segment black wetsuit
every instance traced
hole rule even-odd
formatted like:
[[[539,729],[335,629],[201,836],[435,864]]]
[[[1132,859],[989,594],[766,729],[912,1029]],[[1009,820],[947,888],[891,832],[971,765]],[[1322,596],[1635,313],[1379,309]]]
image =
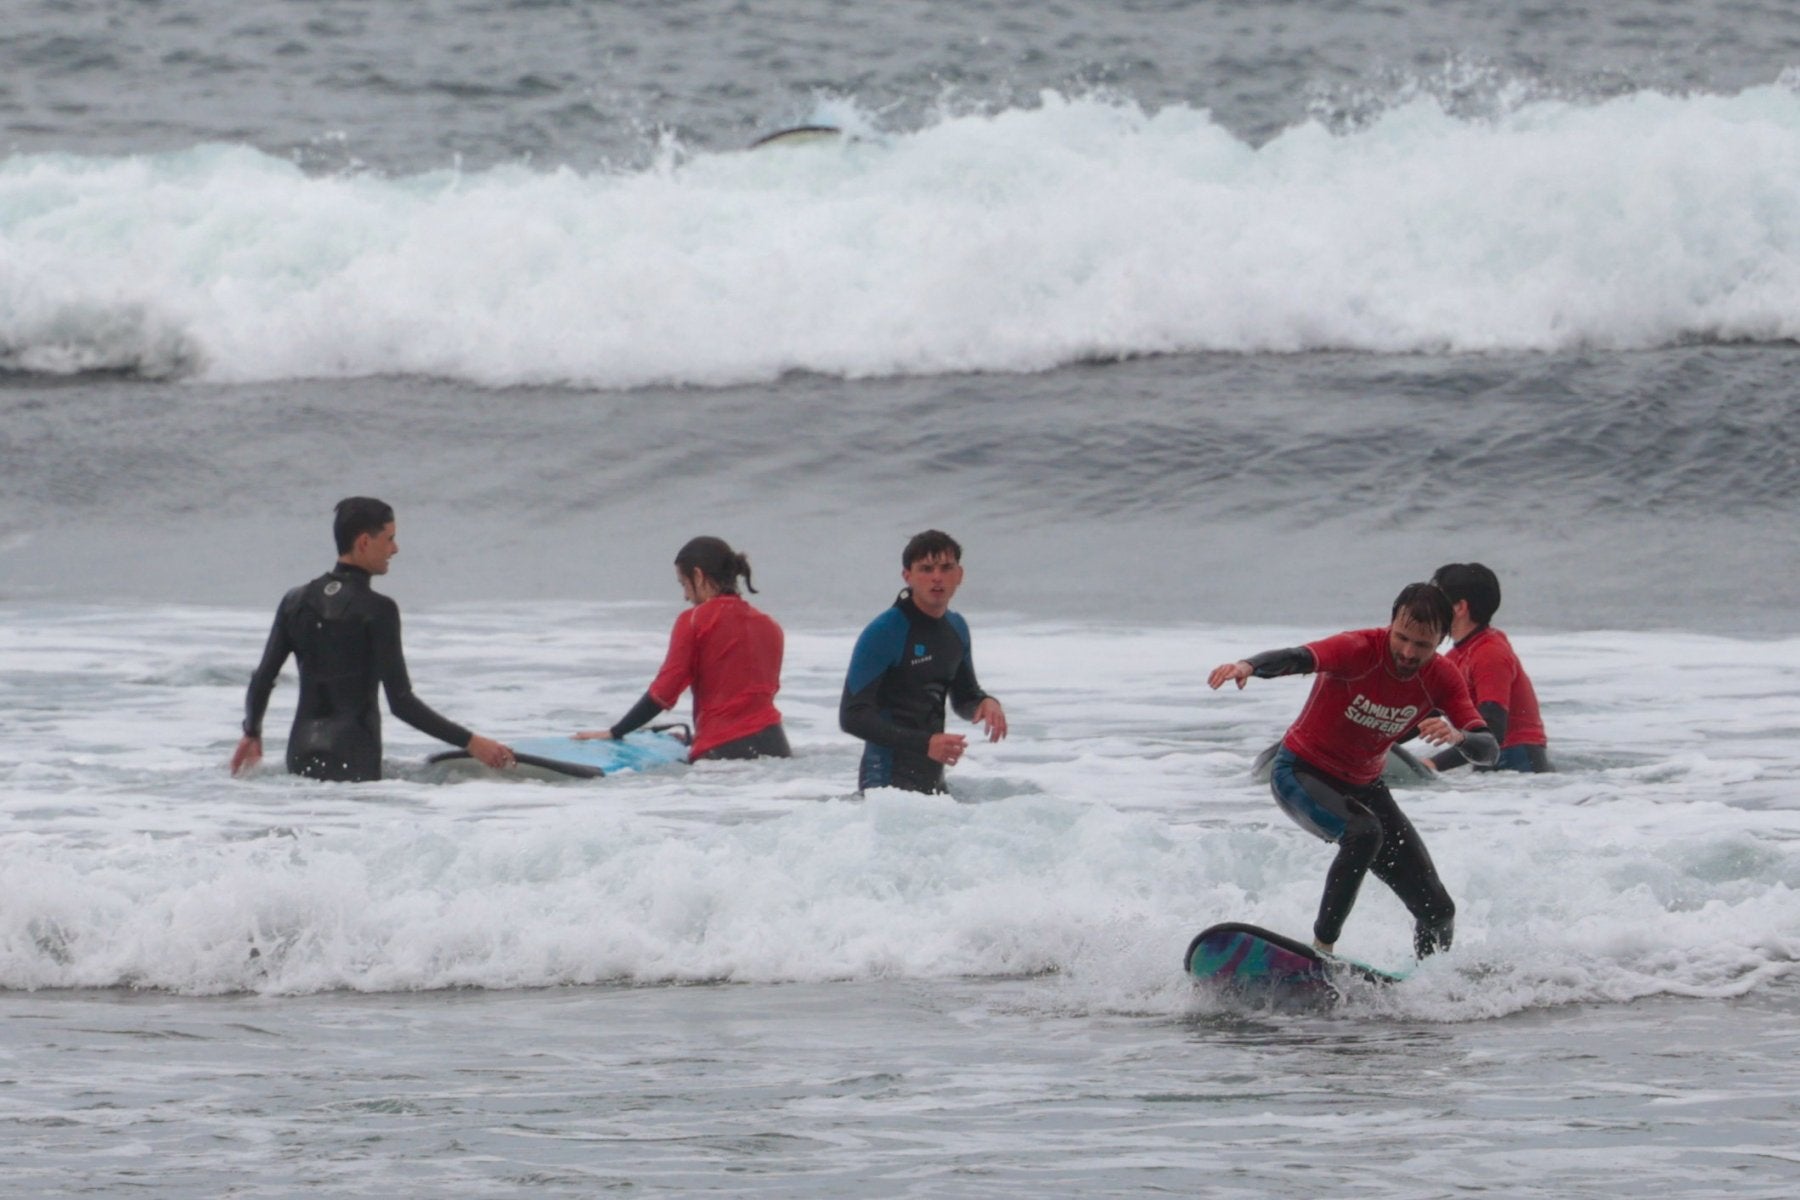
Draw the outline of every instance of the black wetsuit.
[[[340,562],[328,573],[287,593],[279,606],[261,662],[252,676],[246,699],[245,735],[260,737],[263,717],[277,676],[291,653],[299,666],[300,689],[285,759],[290,772],[331,781],[369,781],[381,778],[381,742],[378,688],[384,688],[392,714],[428,735],[466,749],[472,733],[440,715],[414,695],[402,653],[400,613],[393,599],[372,591],[369,572]]]
[[[840,728],[866,742],[859,772],[859,789],[889,786],[922,793],[946,792],[943,766],[927,756],[931,736],[944,732],[946,698],[961,716],[972,721],[979,705],[988,697],[976,680],[967,622],[954,611],[935,619],[918,610],[908,589],[858,637],[840,704]]]

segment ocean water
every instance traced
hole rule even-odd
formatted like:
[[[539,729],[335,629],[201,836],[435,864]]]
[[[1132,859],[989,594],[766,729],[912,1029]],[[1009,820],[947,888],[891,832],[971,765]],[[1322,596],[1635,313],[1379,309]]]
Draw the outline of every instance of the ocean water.
[[[1784,1196],[1800,1186],[1793,1071],[1800,998],[1800,641],[1795,630],[1800,204],[1800,36],[1782,6],[1724,1],[1540,8],[1447,2],[989,5],[35,2],[0,24],[0,1114],[0,1195],[984,1195]],[[1506,627],[1535,677],[1561,774],[1543,779],[1456,776],[1401,793],[1459,904],[1458,943],[1395,990],[1310,1016],[1241,1009],[1195,991],[1179,972],[1187,939],[1219,919],[1306,931],[1330,851],[1285,821],[1249,768],[1301,706],[1301,681],[1206,692],[1214,662],[1381,620],[1400,584],[1469,558],[1501,572]],[[764,606],[790,634],[781,703],[797,756],[568,784],[456,779],[424,764],[434,745],[390,719],[387,780],[353,788],[225,772],[246,683],[280,593],[328,564],[330,504],[354,492],[395,503],[403,551],[381,586],[403,604],[412,677],[428,703],[489,735],[514,738],[610,722],[643,691],[680,602],[667,562],[692,533],[720,533],[751,554]],[[1014,734],[965,758],[948,799],[852,793],[858,746],[836,730],[835,703],[855,632],[892,598],[904,538],[934,524],[963,539],[977,661]],[[1373,883],[1350,920],[1343,949],[1384,966],[1408,960],[1406,914]],[[840,139],[747,151],[766,132],[830,122]],[[270,708],[270,764],[291,711],[291,675]]]

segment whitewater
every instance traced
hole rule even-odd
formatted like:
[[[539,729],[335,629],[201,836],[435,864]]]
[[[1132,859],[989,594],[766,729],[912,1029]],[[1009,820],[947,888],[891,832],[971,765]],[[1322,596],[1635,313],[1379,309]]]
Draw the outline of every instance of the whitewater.
[[[1203,1003],[1171,968],[1197,924],[1228,918],[1305,930],[1329,851],[1287,824],[1249,768],[1303,701],[1304,682],[1264,681],[1242,695],[1205,693],[1195,667],[1304,637],[1303,630],[1205,627],[1096,631],[1010,621],[979,643],[983,677],[1005,682],[1015,738],[973,753],[950,798],[853,792],[857,744],[836,730],[835,706],[851,630],[793,633],[781,702],[798,752],[792,762],[702,765],[593,782],[452,781],[405,726],[388,730],[393,778],[369,787],[325,787],[265,765],[247,783],[224,776],[243,664],[255,660],[259,614],[212,610],[14,612],[6,624],[5,875],[11,883],[0,982],[10,988],[149,987],[196,995],[715,982],[768,983],[1045,975],[1053,1007],[1179,1016]],[[1551,1005],[1657,995],[1737,997],[1790,975],[1800,948],[1800,813],[1787,741],[1800,718],[1800,644],[1589,633],[1520,638],[1554,728],[1562,773],[1548,780],[1466,773],[1403,793],[1461,903],[1458,947],[1391,998],[1398,1011],[1433,1020],[1467,1020]],[[500,737],[568,731],[620,709],[656,667],[657,642],[637,612],[567,607],[439,613],[412,623],[415,678],[433,680],[432,700]],[[1405,959],[1411,925],[1395,901],[1373,885],[1352,922],[1358,949],[1382,961]],[[122,655],[150,621],[159,650]]]
[[[360,1195],[407,1180],[446,1194],[580,1193],[609,1182],[682,1192],[710,1190],[718,1170],[760,1173],[751,1191],[833,1193],[848,1178],[887,1194],[1006,1194],[1029,1178],[1097,1195],[1203,1169],[1236,1171],[1245,1196],[1284,1191],[1297,1164],[1327,1161],[1346,1186],[1430,1195],[1512,1169],[1524,1194],[1608,1194],[1589,1156],[1631,1151],[1683,1194],[1708,1195],[1724,1170],[1740,1195],[1779,1196],[1794,1176],[1787,1121],[1793,979],[1800,956],[1800,807],[1794,800],[1800,642],[1596,631],[1516,637],[1536,676],[1561,774],[1457,776],[1400,791],[1459,904],[1458,944],[1396,989],[1312,1018],[1245,1012],[1183,982],[1179,956],[1199,926],[1227,918],[1304,932],[1330,850],[1286,821],[1250,769],[1298,707],[1304,681],[1259,681],[1242,693],[1205,693],[1196,666],[1306,634],[1260,625],[1094,628],[993,613],[976,626],[982,678],[1006,696],[1013,736],[967,756],[947,797],[852,793],[858,747],[834,727],[850,628],[791,628],[781,705],[797,754],[788,762],[712,763],[585,782],[464,781],[424,762],[434,745],[391,721],[383,783],[321,786],[266,766],[244,780],[225,774],[243,682],[266,615],[254,609],[6,605],[0,688],[0,877],[8,882],[0,939],[15,1140],[5,1159],[21,1196],[89,1178],[277,1196],[295,1188]],[[433,703],[502,737],[592,725],[627,704],[660,659],[658,605],[541,604],[441,608],[408,621],[414,680]],[[1409,963],[1410,919],[1374,884],[1351,917],[1344,947],[1393,967]],[[1270,1122],[1270,1104],[1311,1115],[1304,1140]],[[1021,1119],[1064,1132],[1019,1143]]]
[[[837,141],[754,150],[690,149],[670,139],[650,166],[585,169],[514,164],[393,176],[375,169],[318,175],[281,156],[235,144],[121,157],[31,153],[0,158],[0,367],[44,373],[103,371],[235,383],[413,374],[492,386],[563,385],[610,389],[765,382],[799,370],[847,378],[1049,370],[1074,363],[1210,351],[1250,354],[1335,350],[1404,354],[1648,349],[1697,342],[1785,342],[1800,333],[1800,220],[1788,198],[1800,160],[1800,94],[1788,78],[1728,95],[1638,93],[1588,102],[1527,96],[1473,116],[1419,94],[1351,123],[1314,118],[1253,145],[1198,108],[1045,92],[1033,105],[890,132],[848,102],[822,102],[809,117],[846,130]]]

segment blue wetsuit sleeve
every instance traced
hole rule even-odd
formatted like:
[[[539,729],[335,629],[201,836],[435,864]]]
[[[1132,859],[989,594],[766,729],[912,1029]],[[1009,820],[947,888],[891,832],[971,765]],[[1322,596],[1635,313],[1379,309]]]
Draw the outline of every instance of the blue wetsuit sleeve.
[[[904,729],[893,723],[881,709],[880,689],[887,672],[903,660],[907,629],[906,619],[898,609],[890,609],[870,624],[859,637],[853,652],[840,704],[840,729],[853,736],[880,747],[926,752],[931,736],[927,731]]]
[[[965,620],[959,614],[950,614],[952,626],[963,644],[964,652],[957,671],[950,684],[949,695],[954,711],[965,720],[974,720],[976,709],[988,696],[981,688],[977,679],[972,656],[972,636]]]
[[[386,695],[389,709],[395,716],[424,733],[461,748],[466,748],[472,737],[471,732],[433,710],[414,694],[402,651],[400,618],[397,605],[388,600],[371,626],[371,635],[378,673]]]
[[[245,735],[258,738],[262,737],[262,725],[268,703],[280,671],[294,649],[287,635],[285,616],[289,598],[285,598],[279,607],[267,640],[261,660],[254,671],[246,694],[245,715],[242,728]]]

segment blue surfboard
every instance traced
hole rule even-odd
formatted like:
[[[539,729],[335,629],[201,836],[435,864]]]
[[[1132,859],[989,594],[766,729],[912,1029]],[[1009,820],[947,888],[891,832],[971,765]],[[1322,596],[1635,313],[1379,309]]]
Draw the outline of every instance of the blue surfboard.
[[[1341,999],[1346,986],[1355,982],[1384,986],[1400,982],[1403,976],[1333,955],[1322,955],[1311,946],[1250,924],[1228,923],[1207,927],[1191,941],[1184,959],[1184,969],[1191,977],[1220,991],[1278,1005],[1329,1006]]]
[[[520,766],[555,775],[578,778],[599,778],[614,774],[649,770],[687,761],[690,744],[679,732],[686,727],[676,726],[635,732],[619,740],[603,739],[582,740],[567,736],[517,739],[508,742]],[[434,754],[428,761],[483,769],[463,749]]]

